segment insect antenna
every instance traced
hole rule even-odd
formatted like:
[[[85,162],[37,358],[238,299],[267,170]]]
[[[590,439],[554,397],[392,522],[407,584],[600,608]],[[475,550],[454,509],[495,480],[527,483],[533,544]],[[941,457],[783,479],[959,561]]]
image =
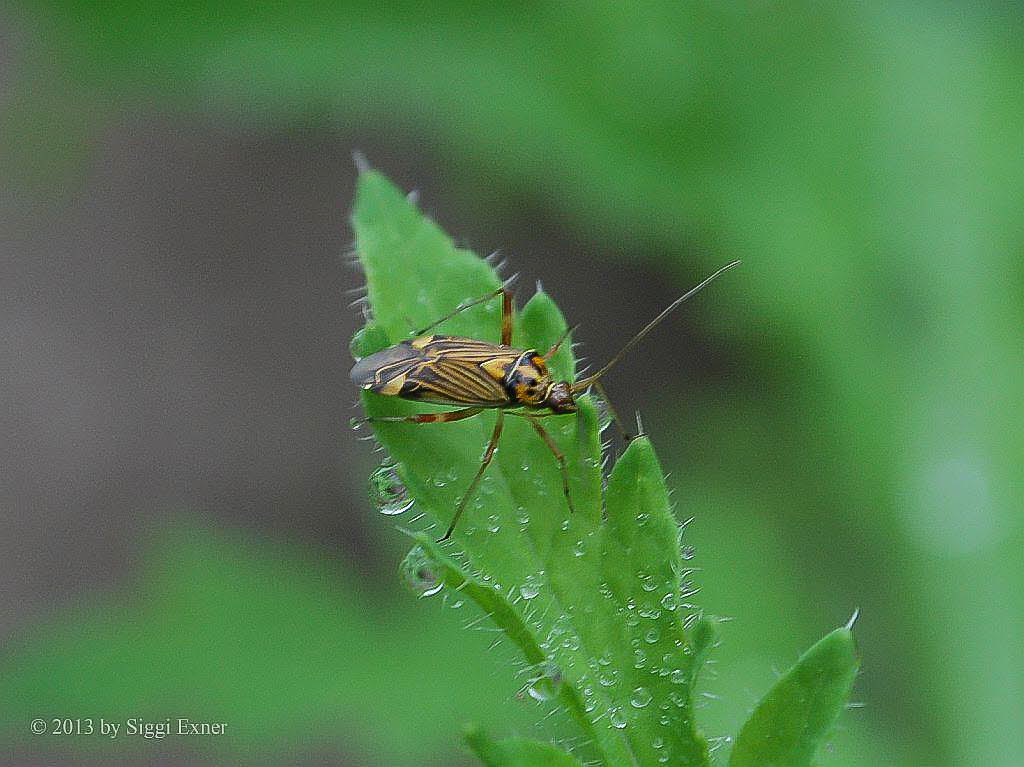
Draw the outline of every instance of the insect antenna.
[[[742,262],[736,260],[722,267],[691,289],[675,300],[625,344],[619,352],[603,367],[596,373],[573,383],[570,388],[574,392],[582,391],[591,386],[614,367],[627,352],[631,349],[677,307],[702,289],[724,272]]]

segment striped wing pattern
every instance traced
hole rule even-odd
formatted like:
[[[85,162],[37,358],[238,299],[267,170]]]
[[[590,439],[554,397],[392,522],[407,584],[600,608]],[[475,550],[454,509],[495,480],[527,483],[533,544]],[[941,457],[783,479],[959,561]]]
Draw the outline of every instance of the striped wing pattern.
[[[352,370],[352,379],[360,387],[377,393],[415,400],[443,404],[501,407],[509,404],[509,397],[503,383],[504,373],[524,352],[520,350],[471,339],[447,336],[425,336],[398,344],[359,361]]]

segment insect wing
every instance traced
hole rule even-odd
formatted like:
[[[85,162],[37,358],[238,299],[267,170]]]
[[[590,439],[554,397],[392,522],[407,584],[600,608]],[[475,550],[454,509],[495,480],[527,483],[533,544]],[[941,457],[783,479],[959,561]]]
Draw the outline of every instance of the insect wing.
[[[497,407],[509,404],[509,397],[502,383],[490,375],[477,363],[450,356],[431,361],[417,370],[406,384],[401,396],[405,398],[445,404],[478,405],[486,407]]]
[[[443,404],[479,405],[486,407],[498,407],[509,404],[509,398],[503,382],[505,373],[522,352],[473,339],[444,336],[425,336],[395,345],[362,359],[351,370],[352,381],[361,388],[388,396],[398,396],[406,399]]]
[[[410,374],[427,361],[426,356],[419,350],[406,343],[401,343],[387,348],[359,360],[352,368],[350,374],[353,383],[361,389],[392,396],[399,395]]]

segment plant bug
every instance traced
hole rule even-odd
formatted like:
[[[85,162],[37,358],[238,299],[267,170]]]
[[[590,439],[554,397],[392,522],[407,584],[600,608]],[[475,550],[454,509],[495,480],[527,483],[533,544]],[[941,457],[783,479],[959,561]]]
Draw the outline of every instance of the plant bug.
[[[578,409],[573,396],[593,386],[600,387],[599,380],[673,310],[739,261],[728,263],[674,301],[627,342],[614,357],[594,374],[575,381],[554,381],[546,363],[568,337],[570,327],[543,356],[535,350],[512,347],[512,294],[504,287],[462,305],[445,317],[414,333],[413,337],[359,360],[350,371],[352,381],[363,390],[409,400],[448,405],[462,405],[460,409],[445,412],[359,419],[355,422],[398,422],[424,424],[453,422],[475,416],[487,409],[498,409],[495,426],[474,479],[462,497],[441,542],[449,538],[496,452],[506,413],[526,418],[558,462],[567,506],[573,511],[565,456],[538,420],[542,417],[575,413]],[[502,300],[501,341],[497,344],[461,337],[427,334],[434,328],[463,311],[500,296]]]

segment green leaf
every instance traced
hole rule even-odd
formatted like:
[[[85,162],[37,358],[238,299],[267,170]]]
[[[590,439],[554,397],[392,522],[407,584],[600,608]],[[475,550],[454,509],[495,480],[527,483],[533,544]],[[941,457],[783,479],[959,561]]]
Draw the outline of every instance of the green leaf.
[[[581,767],[581,763],[569,754],[551,744],[519,738],[512,738],[495,741],[478,728],[470,728],[464,734],[465,741],[487,767]]]
[[[847,704],[859,664],[851,629],[844,627],[835,630],[811,647],[775,685],[758,705],[743,727],[731,754],[730,767],[808,767],[815,752]]]
[[[527,663],[523,692],[567,710],[578,725],[586,759],[609,765],[707,765],[707,748],[693,721],[691,697],[694,679],[711,635],[710,624],[701,624],[697,646],[687,640],[681,596],[687,572],[679,548],[680,531],[669,505],[661,469],[647,438],[635,439],[614,467],[603,495],[598,417],[593,402],[583,396],[578,415],[545,418],[542,422],[566,457],[575,512],[569,513],[556,460],[524,419],[508,416],[498,452],[449,543],[436,543],[476,473],[496,416],[491,413],[449,424],[376,424],[376,433],[429,527],[409,531],[417,541],[412,571],[441,579],[447,588],[472,598],[521,650]],[[380,174],[370,171],[360,175],[353,218],[359,258],[365,269],[374,322],[354,347],[361,355],[397,341],[500,285],[498,276],[473,253],[455,248],[448,237]],[[538,291],[515,319],[513,345],[544,350],[566,329],[565,321],[550,297]],[[471,308],[445,322],[436,332],[497,341],[501,320],[498,300]],[[369,416],[431,411],[432,407],[364,392],[363,401]],[[571,378],[575,364],[567,343],[552,364],[557,375]]]

